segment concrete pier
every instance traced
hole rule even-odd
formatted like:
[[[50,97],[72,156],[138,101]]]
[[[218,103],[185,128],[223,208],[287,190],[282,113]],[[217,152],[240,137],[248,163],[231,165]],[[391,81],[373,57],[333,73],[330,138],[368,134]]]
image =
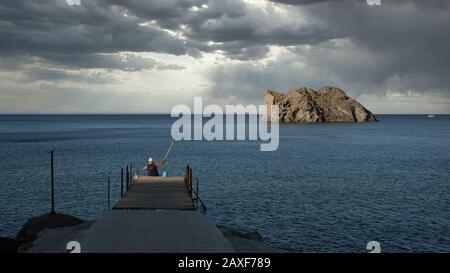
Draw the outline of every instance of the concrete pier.
[[[188,165],[185,165],[185,176],[159,177],[142,176],[133,178],[127,176],[127,190],[113,208],[98,219],[86,232],[81,241],[81,252],[108,253],[200,253],[235,252],[234,248],[224,236],[217,226],[210,222],[204,214],[195,209],[193,194],[198,202],[199,200],[196,192],[192,186],[192,171]]]
[[[235,252],[235,250],[217,227],[207,219],[205,215],[196,211],[158,210],[113,210],[107,212],[88,229],[84,237],[80,243],[82,253],[221,253],[219,252],[231,253]]]

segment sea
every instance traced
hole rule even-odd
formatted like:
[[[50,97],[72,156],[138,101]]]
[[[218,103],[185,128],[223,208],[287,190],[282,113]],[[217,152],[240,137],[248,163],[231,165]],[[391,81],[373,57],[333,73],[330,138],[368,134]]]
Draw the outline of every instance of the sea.
[[[172,175],[183,175],[183,166],[187,161],[193,169],[193,176],[199,179],[199,194],[207,208],[206,215],[212,222],[245,231],[257,230],[268,245],[298,252],[367,252],[367,242],[378,241],[382,252],[450,252],[450,115],[438,115],[431,118],[426,115],[378,115],[379,122],[364,123],[280,124],[279,149],[271,152],[260,152],[260,140],[227,141],[185,140],[175,142],[166,165],[159,171]],[[167,115],[0,115],[0,236],[13,237],[29,218],[43,214],[50,210],[50,150],[54,150],[55,170],[55,204],[57,212],[70,214],[86,220],[99,218],[108,208],[108,177],[111,182],[111,204],[120,198],[120,170],[130,163],[135,170],[142,168],[150,156],[158,160],[163,158],[171,142],[171,128],[175,119]]]

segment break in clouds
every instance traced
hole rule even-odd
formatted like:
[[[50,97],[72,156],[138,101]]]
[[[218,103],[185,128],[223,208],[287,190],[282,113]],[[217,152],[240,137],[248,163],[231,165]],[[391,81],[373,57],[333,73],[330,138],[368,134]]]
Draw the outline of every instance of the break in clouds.
[[[382,1],[382,6],[368,6],[366,1],[350,0],[331,1],[259,0],[175,0],[155,1],[133,0],[91,0],[87,1],[45,0],[40,1],[9,0],[0,2],[0,112],[26,113],[33,112],[169,112],[173,104],[190,102],[194,95],[204,96],[209,103],[261,103],[263,91],[269,88],[280,91],[299,86],[308,86],[316,89],[326,85],[337,85],[378,113],[450,112],[450,52],[450,4],[447,0],[415,1]]]

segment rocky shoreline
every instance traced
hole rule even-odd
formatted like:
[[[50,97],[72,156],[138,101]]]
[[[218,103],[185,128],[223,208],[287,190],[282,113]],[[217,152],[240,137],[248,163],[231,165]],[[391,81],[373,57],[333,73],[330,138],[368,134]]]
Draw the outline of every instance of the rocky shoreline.
[[[69,215],[59,214],[47,214],[33,218],[26,222],[15,238],[17,239],[7,238],[0,238],[0,252],[35,253],[67,253],[66,246],[69,241],[81,241],[88,228],[96,221],[85,221]],[[256,231],[241,230],[222,225],[216,225],[219,229],[234,248],[237,253],[281,253],[290,252],[289,250],[271,247],[265,244],[262,236]]]

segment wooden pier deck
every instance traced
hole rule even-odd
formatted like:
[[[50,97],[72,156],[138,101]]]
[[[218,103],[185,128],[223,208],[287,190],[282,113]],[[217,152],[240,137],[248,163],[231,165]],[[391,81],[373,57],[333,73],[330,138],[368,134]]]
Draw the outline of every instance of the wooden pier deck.
[[[191,193],[186,182],[186,177],[182,176],[157,177],[145,176],[141,176],[134,179],[125,195],[121,198],[113,208],[114,210],[123,209],[159,209],[182,210],[194,210],[195,208]]]

